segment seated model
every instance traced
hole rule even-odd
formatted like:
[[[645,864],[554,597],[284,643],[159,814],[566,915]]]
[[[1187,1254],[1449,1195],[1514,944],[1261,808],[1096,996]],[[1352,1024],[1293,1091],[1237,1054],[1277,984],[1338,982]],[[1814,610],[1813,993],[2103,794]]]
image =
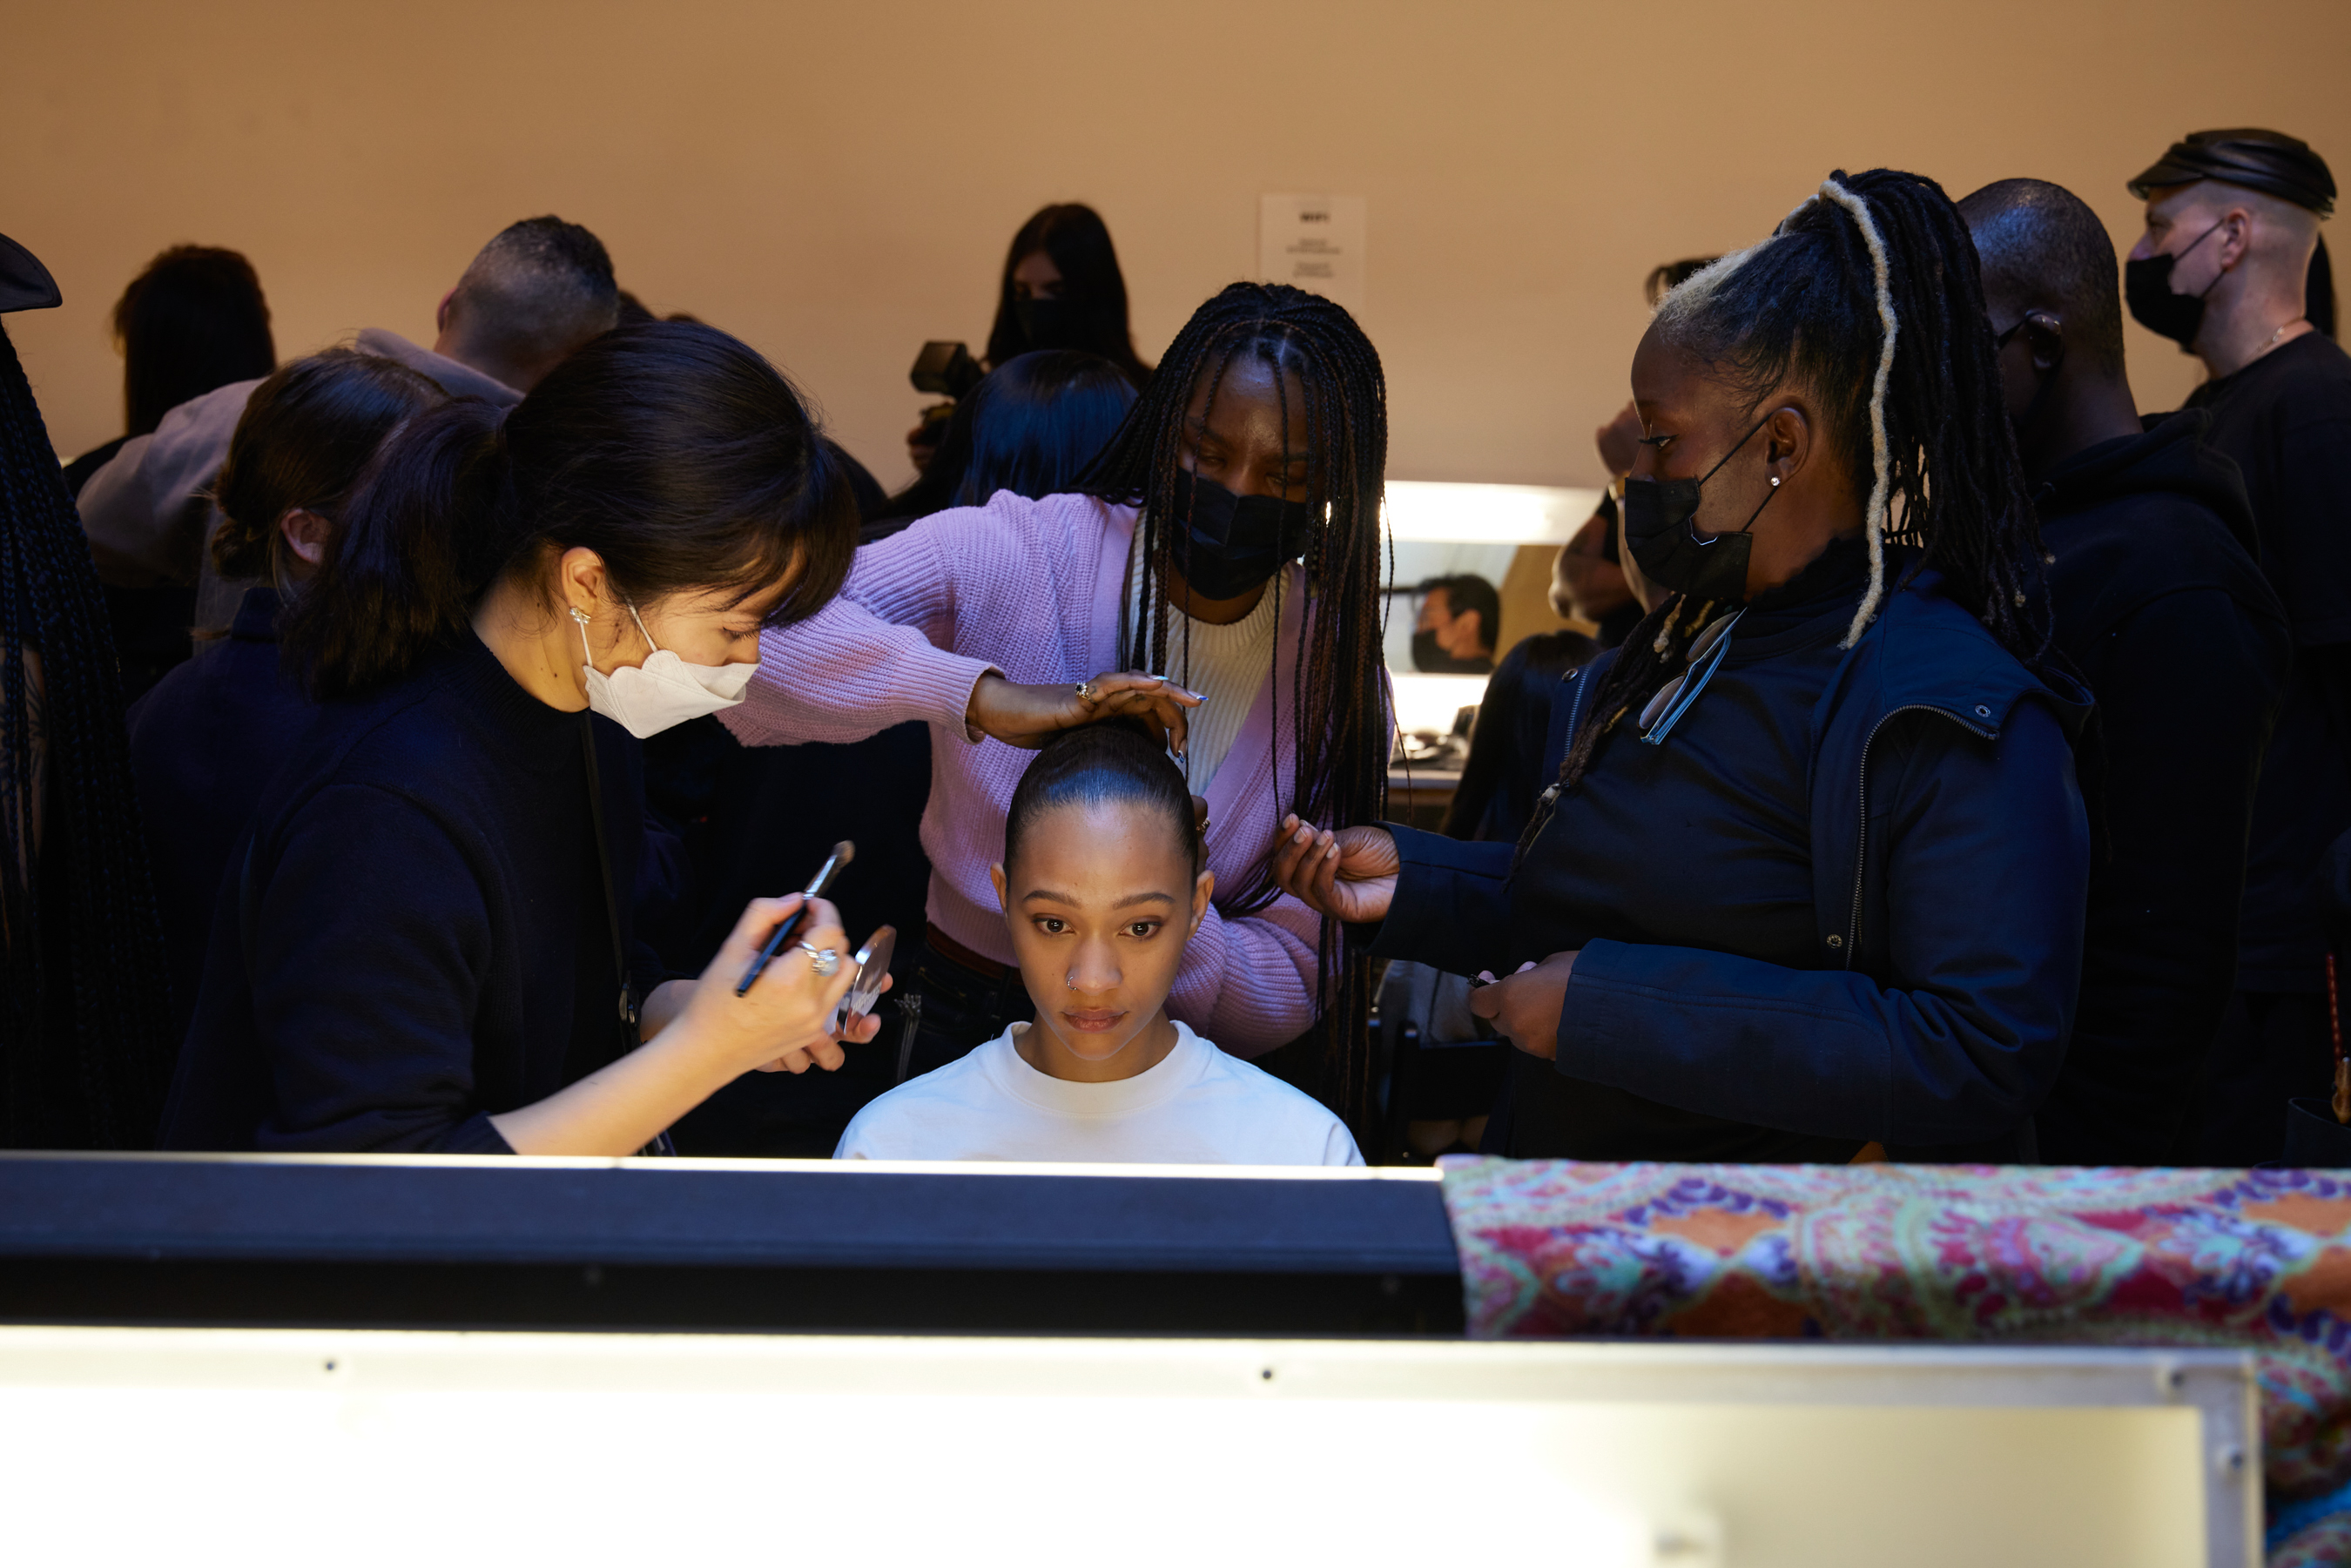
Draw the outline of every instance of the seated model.
[[[1036,1016],[945,1067],[907,1082],[867,1105],[849,1125],[836,1158],[1345,1165],[1364,1163],[1345,1126],[1316,1100],[1217,1048],[1167,1015],[1165,1006],[1186,943],[1207,912],[1212,888],[1185,775],[1154,739],[1114,721],[1070,730],[1048,743],[1023,776],[1009,802],[1003,860],[990,873]]]

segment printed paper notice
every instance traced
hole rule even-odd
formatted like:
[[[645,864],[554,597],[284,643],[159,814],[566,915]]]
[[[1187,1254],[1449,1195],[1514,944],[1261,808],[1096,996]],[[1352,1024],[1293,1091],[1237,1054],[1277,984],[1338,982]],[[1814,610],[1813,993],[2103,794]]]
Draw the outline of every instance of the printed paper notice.
[[[1360,196],[1317,194],[1266,194],[1261,196],[1260,239],[1260,272],[1264,280],[1290,284],[1332,299],[1358,316],[1364,308],[1366,199]]]

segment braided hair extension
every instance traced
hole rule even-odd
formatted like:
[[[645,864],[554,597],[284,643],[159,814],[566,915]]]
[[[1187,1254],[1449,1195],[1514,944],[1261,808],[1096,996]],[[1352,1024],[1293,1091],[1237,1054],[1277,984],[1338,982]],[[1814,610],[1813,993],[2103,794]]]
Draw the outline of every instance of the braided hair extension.
[[[131,779],[120,679],[108,622],[89,549],[25,373],[5,329],[0,329],[0,1140],[13,1147],[152,1147],[172,1066],[162,934]]]
[[[1143,510],[1130,575],[1137,612],[1121,622],[1123,654],[1132,668],[1169,671],[1171,617],[1165,587],[1174,557],[1176,475],[1187,443],[1186,416],[1194,391],[1205,384],[1210,409],[1230,365],[1246,355],[1271,369],[1280,402],[1284,452],[1301,450],[1291,438],[1292,417],[1302,421],[1313,531],[1305,558],[1305,635],[1289,695],[1297,751],[1289,807],[1302,821],[1333,828],[1374,822],[1384,817],[1391,725],[1384,700],[1382,507],[1386,444],[1385,382],[1377,352],[1350,314],[1325,298],[1284,285],[1236,283],[1202,305],[1179,334],[1124,423],[1080,484],[1081,492]],[[1360,956],[1347,961],[1339,932],[1326,920],[1317,959],[1324,1096],[1351,1124],[1363,1125],[1370,1101],[1369,1063],[1363,1039],[1369,1017],[1369,964]],[[1216,901],[1228,918],[1258,913],[1280,896],[1268,864]],[[1293,416],[1290,374],[1303,392]],[[1275,733],[1285,694],[1275,691]]]
[[[2031,669],[2048,665],[2053,636],[2042,580],[2045,559],[2004,406],[1973,242],[1958,210],[1932,180],[1880,169],[1851,178],[1839,170],[1761,243],[1704,269],[1665,297],[1654,328],[1667,343],[1703,361],[1745,396],[1750,414],[1778,388],[1794,381],[1820,400],[1833,449],[1845,460],[1855,492],[1865,495],[1871,585],[1844,642],[1850,647],[1882,601],[1885,540],[1921,548],[1920,566],[1942,573],[1942,592],[1977,616],[1999,643]],[[1683,667],[1691,640],[1729,604],[1687,605],[1676,595],[1650,614],[1609,672],[1562,769],[1562,789],[1580,779],[1609,732]]]

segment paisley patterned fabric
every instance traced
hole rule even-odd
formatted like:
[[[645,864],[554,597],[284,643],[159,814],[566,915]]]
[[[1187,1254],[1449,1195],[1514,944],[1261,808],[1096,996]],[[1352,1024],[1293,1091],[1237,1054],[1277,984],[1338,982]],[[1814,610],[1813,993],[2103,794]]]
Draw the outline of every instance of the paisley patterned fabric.
[[[2253,1349],[2260,1370],[2273,1567],[2351,1561],[2351,1173],[2046,1167],[1600,1165],[1462,1157],[1444,1161],[1444,1192],[1461,1259],[1469,1333],[1487,1339],[1585,1334],[2086,1343]]]

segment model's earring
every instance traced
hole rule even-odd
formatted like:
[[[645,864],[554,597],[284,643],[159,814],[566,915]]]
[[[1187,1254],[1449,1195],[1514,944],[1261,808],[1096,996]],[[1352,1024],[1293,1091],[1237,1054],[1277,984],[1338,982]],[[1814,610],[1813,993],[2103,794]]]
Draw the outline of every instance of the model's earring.
[[[1774,476],[1770,478],[1771,486],[1777,488],[1781,483],[1781,477]]]
[[[590,624],[590,617],[585,612],[576,607],[572,607],[569,611],[570,615],[576,622],[584,627]],[[1773,482],[1776,486],[1778,481],[1774,478]]]

